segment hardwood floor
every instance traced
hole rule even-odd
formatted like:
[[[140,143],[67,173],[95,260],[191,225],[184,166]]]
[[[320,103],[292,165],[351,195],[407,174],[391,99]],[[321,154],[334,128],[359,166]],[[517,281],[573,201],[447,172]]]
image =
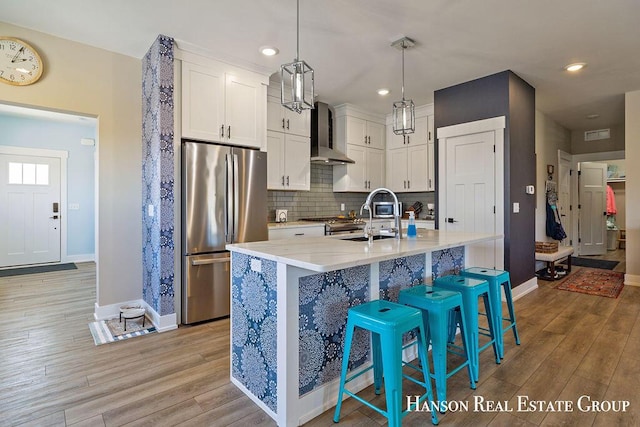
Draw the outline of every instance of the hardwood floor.
[[[229,382],[228,319],[99,346],[94,345],[87,323],[91,321],[95,299],[95,268],[93,264],[79,264],[79,270],[0,278],[0,381],[0,425],[66,426],[173,425],[213,426],[274,426],[274,422]],[[512,334],[505,337],[505,358],[501,365],[496,365],[489,350],[481,354],[480,383],[475,391],[469,389],[464,370],[453,376],[448,383],[450,401],[470,402],[470,411],[452,411],[439,417],[441,426],[559,425],[602,426],[640,424],[640,397],[637,392],[640,370],[637,356],[640,352],[640,288],[626,286],[617,300],[552,289],[554,283],[540,281],[540,288],[516,301],[516,311],[522,345],[515,346]],[[374,426],[386,424],[383,417],[349,398],[344,404],[340,426]],[[519,396],[548,401],[565,400],[574,402],[574,412],[517,412]],[[582,394],[594,400],[630,400],[626,412],[580,412],[575,403]],[[473,412],[475,396],[509,405],[513,412]],[[405,418],[403,426],[430,426],[428,413],[415,412]],[[310,422],[308,426],[332,426],[331,409]],[[375,398],[371,387],[362,392],[365,397]],[[413,391],[406,381],[406,395]]]

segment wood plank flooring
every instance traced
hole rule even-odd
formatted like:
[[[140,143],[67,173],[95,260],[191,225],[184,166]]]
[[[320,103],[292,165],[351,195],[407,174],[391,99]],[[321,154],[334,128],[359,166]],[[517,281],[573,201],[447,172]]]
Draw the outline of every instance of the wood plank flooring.
[[[275,426],[274,422],[229,382],[229,320],[222,320],[95,347],[87,325],[91,321],[95,299],[95,265],[87,263],[72,271],[0,278],[0,426],[159,426],[180,425],[203,426]],[[640,374],[640,321],[640,288],[626,286],[617,300],[552,289],[555,283],[539,281],[540,288],[515,302],[522,345],[515,346],[512,334],[505,337],[505,360],[497,366],[489,350],[481,354],[481,377],[476,391],[469,389],[464,370],[448,381],[449,401],[470,402],[470,411],[452,411],[439,417],[441,426],[564,425],[597,426],[640,425],[640,395],[636,392]],[[386,426],[386,419],[350,398],[344,403],[340,426]],[[593,400],[630,400],[627,412],[581,412],[575,406],[577,399],[585,394]],[[567,400],[575,403],[571,413],[543,411],[518,412],[518,398],[545,401]],[[514,412],[474,412],[474,398],[507,404]],[[431,425],[428,413],[416,412],[405,417],[404,426]],[[310,427],[333,426],[331,409],[308,423]],[[383,397],[374,395],[371,387],[362,392],[366,397],[383,403]],[[407,395],[417,391],[405,381]]]

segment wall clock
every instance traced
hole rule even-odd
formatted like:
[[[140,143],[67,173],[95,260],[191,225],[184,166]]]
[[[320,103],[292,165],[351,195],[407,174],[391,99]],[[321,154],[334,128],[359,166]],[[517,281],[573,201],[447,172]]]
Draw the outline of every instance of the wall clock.
[[[39,80],[42,74],[43,68],[43,64],[41,58],[36,50],[27,43],[21,40],[10,37],[0,36],[0,81],[8,84],[20,86],[32,84]]]

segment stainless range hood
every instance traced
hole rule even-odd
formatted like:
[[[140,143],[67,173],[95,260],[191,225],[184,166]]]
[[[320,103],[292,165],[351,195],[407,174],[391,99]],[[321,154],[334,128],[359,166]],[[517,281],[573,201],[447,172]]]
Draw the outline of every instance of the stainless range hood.
[[[355,162],[343,153],[333,149],[333,132],[332,113],[327,103],[316,102],[311,114],[311,162],[316,163],[330,165],[335,165],[354,164]]]

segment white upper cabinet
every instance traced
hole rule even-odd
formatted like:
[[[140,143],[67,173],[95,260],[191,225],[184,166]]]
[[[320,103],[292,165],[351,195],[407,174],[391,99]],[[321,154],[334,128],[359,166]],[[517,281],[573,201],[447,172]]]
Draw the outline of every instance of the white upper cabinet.
[[[310,137],[311,115],[309,110],[305,110],[299,114],[288,109],[282,106],[279,98],[269,96],[267,106],[267,130],[276,131],[308,137]]]
[[[376,188],[385,186],[385,127],[382,119],[348,105],[335,106],[336,139],[335,148],[347,154],[348,157],[355,161],[355,164],[333,166],[334,183],[333,188],[335,192],[368,192]]]
[[[413,134],[403,136],[395,135],[392,128],[391,118],[389,116],[387,124],[386,179],[388,188],[395,192],[422,192],[435,190],[434,175],[433,167],[434,163],[433,119],[432,106],[417,107],[415,130]]]
[[[347,115],[343,117],[338,117],[338,121],[343,120],[345,121],[346,135],[346,143],[351,144],[372,147],[372,148],[383,149],[385,148],[385,126],[380,123],[363,119],[361,118]],[[336,108],[336,116],[338,110]]]
[[[297,190],[310,191],[310,138],[298,135],[286,134],[281,132],[267,131],[267,188],[271,190]]]
[[[181,73],[182,85],[182,137],[249,147],[262,148],[266,142],[266,78],[257,74],[206,58],[183,53]]]

